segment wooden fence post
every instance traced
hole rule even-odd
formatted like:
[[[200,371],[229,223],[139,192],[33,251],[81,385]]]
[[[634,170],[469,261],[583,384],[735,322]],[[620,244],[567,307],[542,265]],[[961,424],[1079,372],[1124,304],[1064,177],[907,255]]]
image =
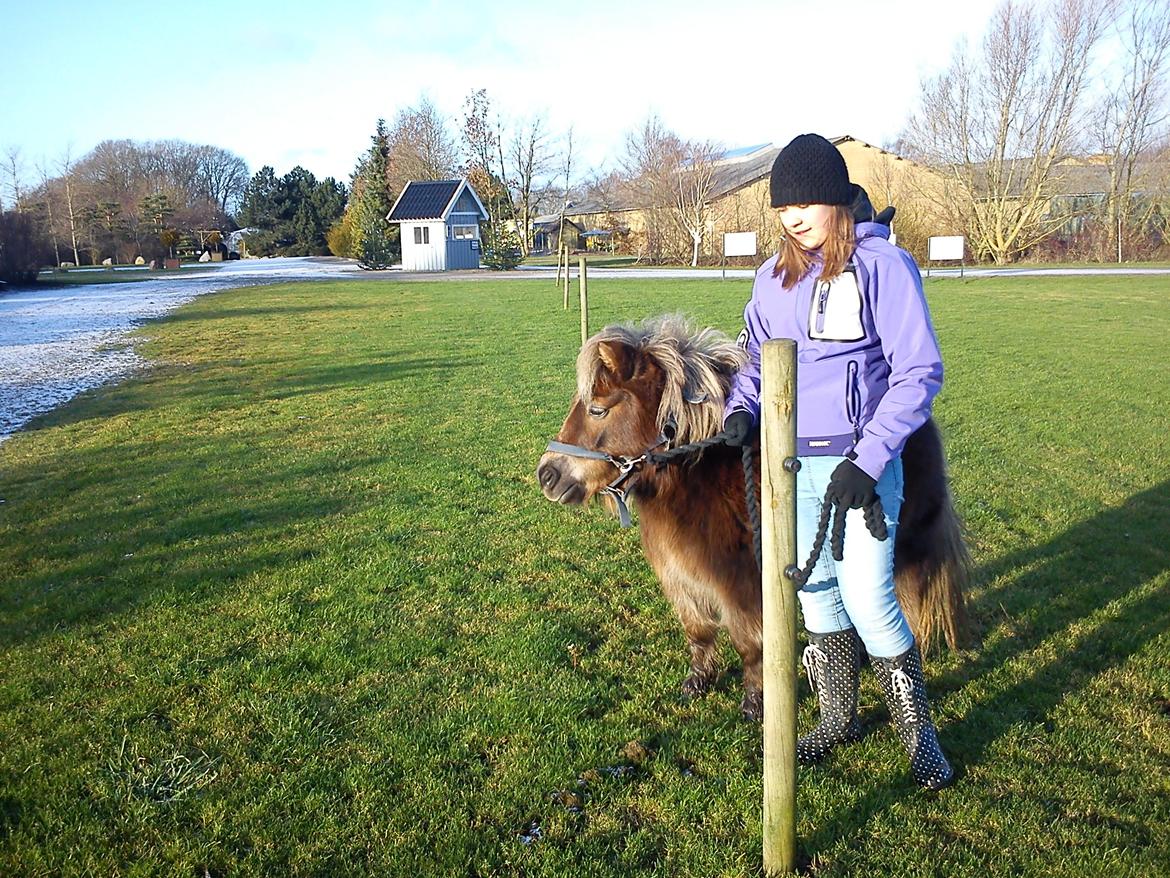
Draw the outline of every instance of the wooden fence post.
[[[579,286],[581,321],[581,331],[582,345],[584,345],[588,338],[588,304],[587,281],[587,266],[585,254],[579,257]]]
[[[761,357],[761,483],[763,626],[764,655],[763,668],[764,710],[763,733],[764,772],[763,777],[763,860],[765,875],[776,876],[795,869],[796,729],[796,590],[786,571],[796,565],[796,539],[795,468],[785,462],[796,460],[796,343],[788,338],[765,341]]]
[[[568,311],[569,303],[570,273],[569,266],[569,251],[566,246],[564,249],[564,261],[563,296],[563,309]]]
[[[561,275],[563,252],[563,247],[558,244],[557,263],[557,270],[555,283],[558,288],[561,284]]]

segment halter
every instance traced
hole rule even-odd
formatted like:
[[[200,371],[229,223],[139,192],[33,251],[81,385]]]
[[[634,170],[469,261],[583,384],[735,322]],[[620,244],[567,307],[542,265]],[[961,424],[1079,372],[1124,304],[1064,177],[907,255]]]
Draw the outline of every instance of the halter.
[[[632,523],[627,501],[633,485],[622,487],[651,456],[655,450],[670,443],[675,431],[675,420],[669,417],[663,429],[653,444],[649,445],[639,456],[631,458],[581,446],[551,440],[546,447],[546,451],[582,458],[606,461],[618,469],[618,476],[598,493],[612,496],[618,508],[620,524],[622,528],[629,528]]]

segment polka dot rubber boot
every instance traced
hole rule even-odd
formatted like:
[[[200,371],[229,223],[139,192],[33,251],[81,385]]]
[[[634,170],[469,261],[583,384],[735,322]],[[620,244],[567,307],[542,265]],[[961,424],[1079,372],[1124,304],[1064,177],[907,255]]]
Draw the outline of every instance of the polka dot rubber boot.
[[[919,650],[915,646],[902,655],[891,658],[871,658],[871,663],[879,679],[897,733],[910,758],[912,774],[919,785],[930,790],[938,790],[950,785],[954,778],[954,773],[940,747],[928,704]]]
[[[819,722],[809,733],[799,738],[796,745],[797,759],[800,764],[814,764],[824,759],[837,745],[859,739],[861,730],[856,716],[861,652],[861,643],[854,629],[826,634],[809,633],[809,644],[804,651],[803,662],[812,689],[818,698],[820,713]]]

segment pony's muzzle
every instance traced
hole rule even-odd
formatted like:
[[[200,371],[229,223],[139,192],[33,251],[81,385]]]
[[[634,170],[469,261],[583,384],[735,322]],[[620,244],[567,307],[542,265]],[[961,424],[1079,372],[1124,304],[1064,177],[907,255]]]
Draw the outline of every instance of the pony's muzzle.
[[[586,494],[584,484],[563,468],[564,458],[551,454],[545,454],[542,458],[536,473],[541,488],[547,499],[564,504],[582,504]]]

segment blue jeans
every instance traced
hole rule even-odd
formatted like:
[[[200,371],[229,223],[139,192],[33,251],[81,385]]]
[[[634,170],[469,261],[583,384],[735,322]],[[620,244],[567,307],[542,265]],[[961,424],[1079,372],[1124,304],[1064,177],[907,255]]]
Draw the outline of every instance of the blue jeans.
[[[861,509],[848,510],[842,562],[832,560],[829,538],[807,582],[798,593],[806,629],[812,633],[824,634],[855,628],[870,656],[887,658],[901,655],[914,645],[913,637],[904,614],[895,596],[893,577],[894,542],[904,487],[902,461],[898,458],[887,465],[875,488],[883,507],[889,535],[885,541],[878,541],[868,532]],[[844,458],[832,456],[800,457],[801,467],[797,475],[797,564],[803,566],[810,554],[825,493],[831,474]]]

